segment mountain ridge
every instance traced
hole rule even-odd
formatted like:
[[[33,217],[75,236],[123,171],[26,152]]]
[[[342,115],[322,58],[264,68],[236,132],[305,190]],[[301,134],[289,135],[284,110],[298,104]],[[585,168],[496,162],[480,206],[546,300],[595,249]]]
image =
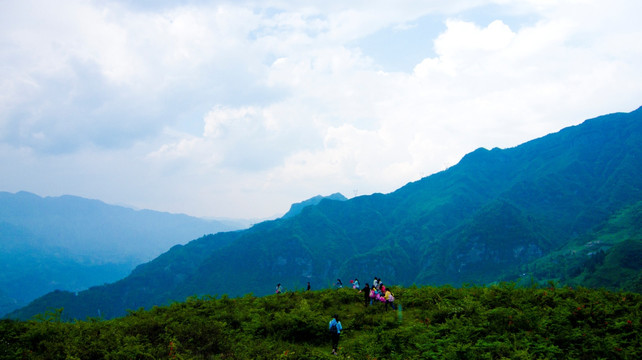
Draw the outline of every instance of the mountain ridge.
[[[172,214],[149,210],[139,210],[108,204],[101,201],[69,195],[54,197],[43,197],[25,191],[14,193],[0,192],[0,270],[0,288],[3,292],[3,299],[0,303],[0,314],[4,314],[46,293],[57,289],[79,291],[95,285],[113,282],[128,275],[137,265],[155,258],[173,246],[203,234],[236,229],[233,225],[216,221],[199,219],[182,214]]]
[[[362,282],[371,276],[381,276],[386,283],[405,285],[416,283],[429,285],[477,283],[483,284],[521,276],[525,273],[536,281],[547,281],[554,277],[546,276],[545,268],[550,265],[537,262],[574,241],[579,241],[624,209],[642,201],[642,151],[637,144],[642,143],[642,107],[630,113],[619,113],[601,116],[509,149],[478,149],[463,157],[457,165],[404,186],[390,193],[355,197],[346,201],[321,201],[317,205],[304,207],[296,216],[264,222],[242,231],[199,239],[169,251],[145,265],[146,277],[141,273],[137,281],[154,278],[175,279],[160,289],[147,286],[143,292],[130,285],[128,293],[122,293],[114,283],[91,290],[65,302],[37,302],[11,316],[24,318],[50,307],[64,306],[69,317],[82,317],[92,313],[78,310],[81,302],[85,308],[103,307],[105,317],[124,315],[125,308],[148,307],[196,295],[215,294],[242,295],[249,292],[260,295],[270,294],[278,281],[291,289],[302,288],[308,280],[316,287],[330,287],[336,278],[360,278]],[[184,268],[169,270],[166,264],[188,262],[201,246],[210,249],[208,255]],[[98,292],[109,298],[120,298],[119,308],[92,300]],[[581,264],[580,275],[556,279],[570,283],[589,273],[586,262],[573,258]],[[624,241],[641,242],[642,238],[619,239],[616,245]],[[642,284],[631,279],[630,286],[642,288]],[[122,284],[132,283],[134,279],[129,277],[118,282]],[[608,252],[606,258],[617,259]]]
[[[292,204],[288,212],[281,217],[284,218],[289,218],[294,216],[298,214],[306,207],[316,205],[323,200],[328,199],[326,200],[344,201],[348,199],[340,193],[336,193],[326,196],[318,195],[304,201]]]

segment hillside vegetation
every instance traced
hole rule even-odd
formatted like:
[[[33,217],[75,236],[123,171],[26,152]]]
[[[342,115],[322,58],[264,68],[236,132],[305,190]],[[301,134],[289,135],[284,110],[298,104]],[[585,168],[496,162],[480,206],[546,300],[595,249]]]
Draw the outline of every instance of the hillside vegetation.
[[[52,312],[30,321],[3,320],[0,324],[0,359],[321,359],[337,358],[364,359],[406,359],[410,358],[447,359],[642,359],[641,328],[642,295],[634,293],[564,287],[556,288],[554,282],[543,288],[534,286],[520,287],[513,283],[502,283],[488,287],[392,287],[398,310],[387,310],[382,303],[366,307],[362,294],[351,288],[290,292],[262,297],[248,295],[238,298],[191,297],[187,301],[147,310],[130,311],[127,316],[110,320],[91,318],[84,321],[64,322],[64,311]],[[329,321],[336,312],[344,327],[339,345],[339,357],[330,355]]]
[[[570,285],[598,288],[602,287],[613,290],[622,289],[642,293],[642,226],[642,201],[615,213],[607,222],[569,243],[560,249],[532,263],[522,267],[522,273],[532,274],[539,279],[548,279],[561,282]],[[508,276],[506,279],[515,279]]]
[[[303,287],[308,281],[328,287],[328,279],[355,277],[362,278],[364,274],[377,274],[393,284],[450,285],[457,287],[467,283],[485,284],[531,278],[544,284],[551,280],[563,283],[639,291],[642,286],[640,252],[642,237],[639,227],[642,205],[642,112],[642,108],[632,112],[605,115],[508,149],[478,149],[467,155],[455,166],[404,186],[392,193],[361,196],[344,201],[322,200],[317,204],[304,207],[293,216],[260,223],[246,230],[203,237],[171,249],[157,258],[137,268],[127,277],[115,283],[96,287],[77,293],[51,293],[8,315],[12,318],[27,319],[49,308],[63,308],[74,318],[101,315],[110,318],[126,315],[126,309],[164,305],[196,295],[224,293],[234,296],[270,294],[277,282],[291,288]]]

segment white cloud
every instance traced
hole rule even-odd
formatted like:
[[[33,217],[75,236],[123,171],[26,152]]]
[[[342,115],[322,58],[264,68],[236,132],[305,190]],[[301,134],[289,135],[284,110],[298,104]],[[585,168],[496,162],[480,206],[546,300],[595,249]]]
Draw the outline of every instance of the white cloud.
[[[311,5],[288,1],[207,3],[203,1],[90,3],[72,0],[54,6],[45,1],[0,2],[0,167],[10,174],[0,179],[0,190],[26,190],[48,195],[67,193],[162,210],[220,216],[267,216],[286,211],[290,203],[318,194],[387,192],[456,163],[466,153],[478,147],[509,147],[607,112],[637,109],[642,89],[642,56],[641,31],[636,17],[642,6],[630,1],[480,1],[325,2]],[[413,30],[412,46],[424,46],[429,56],[407,71],[388,72],[379,62],[386,48],[403,49],[382,42],[376,59],[360,50],[358,39],[377,35],[381,29]],[[420,33],[428,27],[414,26],[419,19],[440,22],[441,33]]]

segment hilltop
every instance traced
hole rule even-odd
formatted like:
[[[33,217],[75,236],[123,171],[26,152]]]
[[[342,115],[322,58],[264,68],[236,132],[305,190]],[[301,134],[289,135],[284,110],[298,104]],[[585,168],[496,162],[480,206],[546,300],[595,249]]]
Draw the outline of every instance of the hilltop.
[[[261,297],[247,295],[240,298],[206,296],[151,309],[131,311],[127,316],[106,321],[94,318],[70,323],[60,322],[61,312],[53,312],[28,322],[0,321],[0,358],[12,359],[28,353],[30,358],[64,359],[71,358],[93,359],[110,358],[152,359],[163,358],[192,359],[319,359],[338,358],[331,355],[328,323],[333,314],[338,314],[344,328],[339,345],[340,359],[533,359],[537,358],[574,359],[590,358],[633,359],[642,357],[640,311],[640,294],[580,288],[556,287],[553,282],[546,287],[519,287],[513,282],[487,287],[392,287],[398,310],[388,310],[380,303],[365,307],[362,294],[352,289],[289,292]]]

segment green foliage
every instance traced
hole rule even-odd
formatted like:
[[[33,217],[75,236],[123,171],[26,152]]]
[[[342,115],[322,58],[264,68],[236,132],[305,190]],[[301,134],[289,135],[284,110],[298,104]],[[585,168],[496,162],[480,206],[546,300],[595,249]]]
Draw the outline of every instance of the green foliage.
[[[85,321],[63,322],[60,309],[26,322],[7,320],[0,321],[0,359],[331,359],[328,323],[334,313],[339,314],[343,327],[339,348],[340,358],[363,359],[398,359],[421,358],[458,359],[580,359],[584,358],[633,359],[642,357],[641,314],[642,295],[635,293],[558,287],[552,282],[546,287],[521,287],[514,283],[502,283],[488,287],[392,287],[398,310],[391,310],[380,303],[365,307],[362,293],[349,289],[286,293],[261,297],[249,295],[239,298],[190,297],[187,301],[153,309],[131,311],[124,317],[109,320],[91,319]]]
[[[619,211],[594,230],[576,239],[557,251],[543,257],[523,268],[523,272],[527,273],[539,281],[544,282],[549,279],[554,279],[569,285],[579,285],[596,288],[603,287],[612,290],[624,289],[642,293],[642,229],[638,224],[642,223],[642,200]]]

